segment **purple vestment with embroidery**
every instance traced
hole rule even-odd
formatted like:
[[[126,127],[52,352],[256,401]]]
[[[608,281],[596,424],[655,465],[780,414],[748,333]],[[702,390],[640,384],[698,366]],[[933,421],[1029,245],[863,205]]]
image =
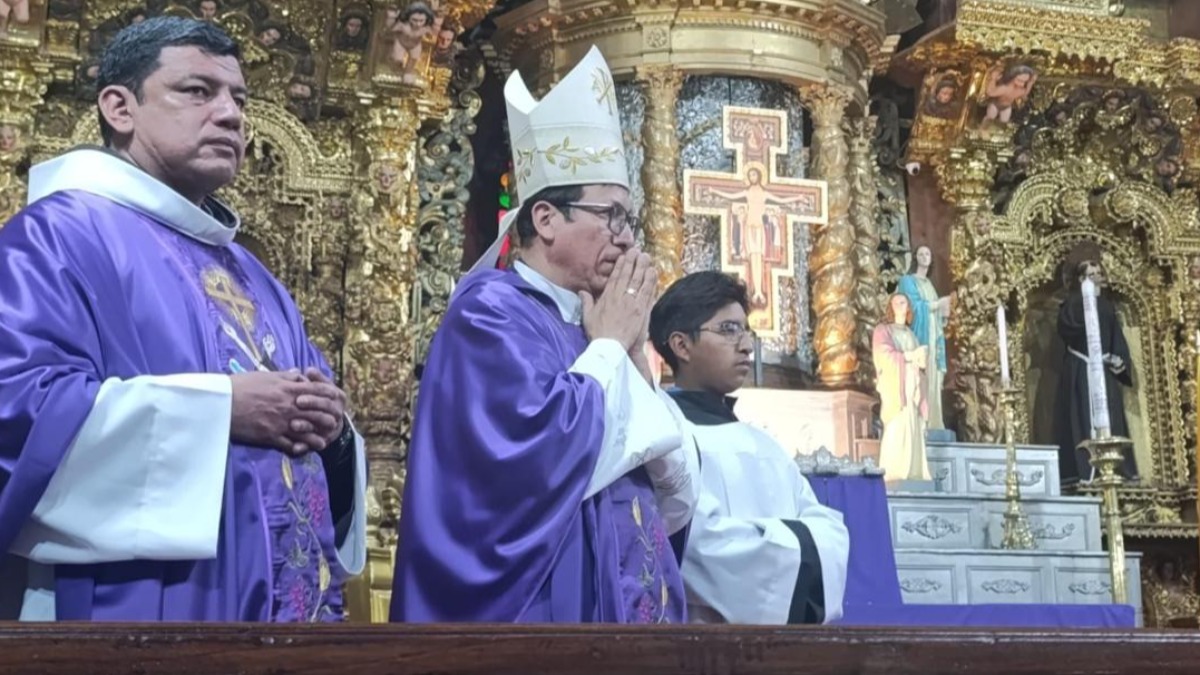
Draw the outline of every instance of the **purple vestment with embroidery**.
[[[393,622],[684,622],[684,588],[647,473],[639,467],[586,501],[584,496],[600,451],[604,432],[604,390],[590,376],[567,372],[589,343],[581,327],[563,321],[553,301],[512,272],[486,270],[467,276],[460,284],[431,346],[421,384],[408,463],[391,612]]]
[[[0,229],[0,472],[0,550],[6,551],[31,514],[89,412],[101,384],[105,379],[186,373],[223,373],[255,367],[244,353],[250,343],[277,369],[317,367],[329,375],[328,365],[308,340],[293,300],[257,260],[238,245],[210,246],[190,238],[140,212],[87,192],[58,192],[29,206]],[[324,469],[317,455],[294,460],[270,449],[230,445],[216,559],[192,561],[132,561],[54,567],[57,620],[297,621],[336,620],[342,616],[342,572],[336,553]],[[226,327],[240,327],[237,318],[221,300],[230,290],[254,304],[254,320],[232,339]]]

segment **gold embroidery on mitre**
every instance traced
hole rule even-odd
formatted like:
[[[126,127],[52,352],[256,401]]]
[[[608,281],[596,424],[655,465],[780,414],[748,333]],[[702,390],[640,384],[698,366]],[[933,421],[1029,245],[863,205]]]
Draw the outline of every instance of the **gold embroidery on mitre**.
[[[613,162],[624,158],[624,148],[612,146],[599,148],[571,146],[570,136],[565,136],[561,141],[552,145],[545,150],[531,149],[518,149],[516,171],[518,180],[523,182],[531,176],[535,157],[539,155],[548,163],[564,171],[568,171],[575,176],[579,168],[583,166]]]
[[[615,115],[616,111],[616,100],[613,80],[610,74],[605,69],[598,68],[593,71],[593,82],[592,89],[597,95],[596,103],[605,103],[610,115]]]

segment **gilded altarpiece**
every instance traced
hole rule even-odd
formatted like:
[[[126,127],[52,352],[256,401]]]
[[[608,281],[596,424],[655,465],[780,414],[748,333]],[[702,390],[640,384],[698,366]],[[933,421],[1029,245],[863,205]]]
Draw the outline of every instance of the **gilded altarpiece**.
[[[1124,399],[1142,482],[1120,489],[1126,536],[1156,538],[1195,537],[1196,328],[1200,325],[1200,304],[1195,299],[1200,280],[1200,227],[1195,166],[1188,151],[1197,144],[1196,63],[1200,45],[1180,38],[1161,45],[1147,38],[1147,22],[1094,6],[1067,9],[1033,1],[1016,3],[969,0],[960,7],[957,26],[905,53],[899,68],[915,68],[921,76],[916,120],[907,159],[935,166],[943,196],[957,212],[949,233],[956,300],[948,332],[956,375],[955,413],[960,439],[995,443],[1003,438],[995,307],[1007,307],[1014,384],[1027,393],[1017,415],[1017,438],[1022,441],[1054,445],[1050,415],[1062,353],[1054,351],[1056,309],[1065,295],[1062,262],[1081,241],[1097,246],[1133,357],[1134,386]]]
[[[123,27],[157,15],[188,16],[217,23],[240,43],[251,100],[247,108],[247,159],[236,181],[219,194],[243,216],[239,240],[271,269],[295,296],[313,340],[322,349],[350,398],[354,424],[367,440],[372,472],[368,497],[370,547],[368,569],[349,590],[351,618],[385,620],[411,412],[425,350],[448,301],[461,264],[462,221],[474,164],[469,139],[480,103],[475,91],[483,77],[482,57],[453,39],[480,19],[490,3],[472,0],[442,2],[420,50],[406,52],[403,67],[394,60],[398,17],[369,2],[266,2],[262,0],[99,1],[51,0],[48,5],[30,0],[39,10],[0,37],[0,223],[24,204],[27,167],[72,147],[99,142],[94,83],[98,58],[105,44]]]

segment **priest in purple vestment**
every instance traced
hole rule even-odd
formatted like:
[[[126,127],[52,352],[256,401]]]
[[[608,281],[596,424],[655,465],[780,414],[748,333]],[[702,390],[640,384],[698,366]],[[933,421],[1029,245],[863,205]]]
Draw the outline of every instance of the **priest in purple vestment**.
[[[458,287],[428,354],[418,398],[403,501],[391,613],[392,621],[591,622],[656,623],[685,621],[686,602],[672,535],[685,533],[694,506],[699,467],[694,447],[681,444],[679,410],[654,383],[643,348],[658,281],[650,258],[636,249],[629,183],[613,81],[602,55],[594,48],[542,101],[535,101],[517,73],[505,87],[515,175],[522,204],[507,215],[497,242]],[[510,224],[515,223],[517,261],[509,271],[492,269]]]
[[[247,95],[235,43],[211,23],[160,17],[130,26],[115,37],[100,61],[98,105],[105,148],[79,148],[30,169],[28,206],[0,228],[0,544],[6,554],[0,580],[0,617],[32,620],[209,621],[331,621],[343,617],[342,585],[365,561],[365,454],[344,412],[345,400],[320,352],[310,343],[292,297],[254,257],[234,242],[239,216],[210,194],[232,182],[245,156],[243,110]]]

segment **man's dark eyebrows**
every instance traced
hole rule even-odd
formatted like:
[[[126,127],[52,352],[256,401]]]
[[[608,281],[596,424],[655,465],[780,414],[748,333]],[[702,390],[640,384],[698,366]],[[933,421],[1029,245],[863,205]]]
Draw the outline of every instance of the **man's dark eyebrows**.
[[[213,88],[220,88],[224,86],[224,83],[210,76],[199,74],[190,74],[184,78],[181,82],[186,83],[190,80],[198,80],[202,82],[206,85]],[[234,85],[230,87],[233,94],[237,95],[248,96],[248,89],[243,85]]]

